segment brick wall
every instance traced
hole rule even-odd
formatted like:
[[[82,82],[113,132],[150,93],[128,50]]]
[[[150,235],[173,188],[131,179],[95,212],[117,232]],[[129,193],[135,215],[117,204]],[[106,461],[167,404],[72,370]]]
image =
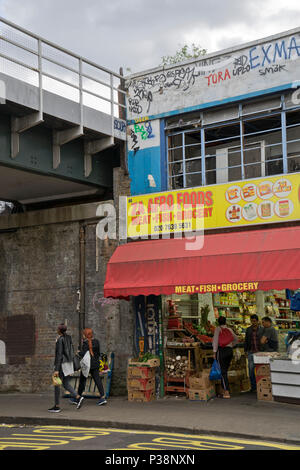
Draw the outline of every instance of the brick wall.
[[[85,228],[85,326],[93,328],[96,337],[100,340],[102,352],[114,351],[115,355],[115,364],[111,389],[112,395],[126,394],[126,374],[127,360],[133,353],[134,316],[129,302],[116,300],[108,301],[103,299],[103,289],[107,263],[118,244],[118,240],[96,240],[96,222],[79,222],[57,223],[26,228],[21,228],[14,232],[0,233],[0,339],[6,343],[6,364],[0,364],[0,391],[11,391],[34,392],[52,389],[51,374],[53,370],[56,330],[59,323],[66,321],[76,348],[79,341],[79,316],[76,310],[78,299],[77,290],[80,285],[80,249],[79,240],[80,226]],[[129,180],[121,169],[114,169],[114,196],[117,203],[119,194],[129,194]]]

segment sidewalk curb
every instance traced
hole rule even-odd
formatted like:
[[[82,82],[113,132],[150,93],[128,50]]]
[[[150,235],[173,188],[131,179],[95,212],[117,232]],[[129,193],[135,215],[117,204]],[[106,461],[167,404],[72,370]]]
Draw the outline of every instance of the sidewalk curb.
[[[5,424],[28,425],[36,426],[39,425],[48,426],[53,425],[57,426],[84,427],[88,428],[95,427],[105,427],[117,429],[121,429],[147,431],[152,431],[169,433],[188,434],[200,435],[200,434],[240,439],[264,441],[300,446],[300,439],[292,439],[249,434],[241,433],[235,433],[228,431],[218,431],[205,429],[177,427],[165,425],[142,424],[136,423],[129,423],[110,421],[103,421],[95,420],[95,421],[80,419],[57,418],[27,417],[4,417],[0,416],[0,423]]]

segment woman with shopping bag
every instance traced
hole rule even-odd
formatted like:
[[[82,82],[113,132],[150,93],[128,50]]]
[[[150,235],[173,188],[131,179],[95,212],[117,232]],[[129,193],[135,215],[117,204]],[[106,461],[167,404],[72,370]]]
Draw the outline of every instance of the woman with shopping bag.
[[[74,373],[74,350],[71,335],[66,334],[67,326],[63,324],[60,324],[57,329],[58,337],[56,341],[54,371],[52,378],[54,387],[54,391],[55,405],[47,410],[50,412],[58,412],[62,411],[59,405],[60,401],[60,384],[71,394],[79,410],[83,399],[75,391],[69,382],[70,378],[70,375]]]
[[[229,386],[228,377],[228,370],[230,366],[231,361],[233,357],[233,346],[239,342],[238,338],[232,330],[226,326],[226,317],[222,316],[218,318],[218,322],[219,326],[215,330],[213,340],[213,345],[214,359],[218,361],[221,371],[221,381],[223,389],[224,389],[223,398],[230,398]]]
[[[85,328],[83,331],[83,342],[81,350],[78,353],[79,357],[81,357],[81,371],[79,383],[78,393],[83,399],[82,394],[85,390],[86,380],[89,374],[90,373],[98,389],[100,395],[100,399],[98,403],[96,403],[100,406],[107,403],[105,396],[101,378],[99,373],[100,357],[100,344],[98,340],[93,337],[93,330],[89,328]]]

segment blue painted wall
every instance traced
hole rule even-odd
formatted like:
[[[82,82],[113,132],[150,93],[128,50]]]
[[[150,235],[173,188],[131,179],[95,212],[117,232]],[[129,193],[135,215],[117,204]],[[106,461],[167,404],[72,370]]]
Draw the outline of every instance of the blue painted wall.
[[[134,195],[143,194],[161,191],[161,151],[159,146],[138,150],[135,154],[133,151],[129,151],[128,156],[128,167],[131,180],[131,194]],[[152,175],[156,184],[156,187],[151,187],[148,179],[148,175]]]

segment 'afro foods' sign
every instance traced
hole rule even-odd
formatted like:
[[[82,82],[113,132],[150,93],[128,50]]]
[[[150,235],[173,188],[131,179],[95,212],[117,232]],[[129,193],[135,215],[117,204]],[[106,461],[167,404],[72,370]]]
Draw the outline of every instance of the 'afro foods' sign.
[[[300,173],[268,177],[214,185],[136,196],[127,197],[127,234],[129,238],[184,232],[240,226],[255,225],[300,220]]]

